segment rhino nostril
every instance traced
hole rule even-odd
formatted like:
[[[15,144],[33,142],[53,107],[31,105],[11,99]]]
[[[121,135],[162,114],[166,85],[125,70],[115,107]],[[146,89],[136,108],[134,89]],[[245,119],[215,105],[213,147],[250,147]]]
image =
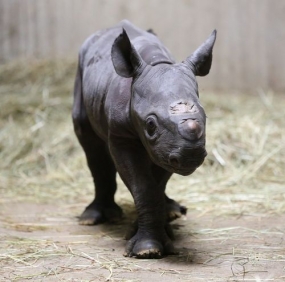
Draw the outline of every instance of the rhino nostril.
[[[174,167],[179,167],[180,165],[180,163],[177,156],[173,155],[170,155],[169,158],[169,164]]]

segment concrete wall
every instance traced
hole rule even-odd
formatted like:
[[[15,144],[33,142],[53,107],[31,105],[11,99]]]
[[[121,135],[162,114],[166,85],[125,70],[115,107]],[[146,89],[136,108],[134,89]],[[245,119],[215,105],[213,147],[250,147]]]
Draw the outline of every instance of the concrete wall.
[[[214,52],[214,60],[211,74],[203,80],[203,87],[218,90],[241,90],[272,89],[278,91],[285,91],[285,1],[279,0],[128,0],[0,0],[0,62],[24,58],[76,57],[79,46],[88,35],[101,28],[112,26],[125,17],[144,29],[152,27],[178,60],[182,60],[204,41],[215,27],[218,31],[218,37]]]

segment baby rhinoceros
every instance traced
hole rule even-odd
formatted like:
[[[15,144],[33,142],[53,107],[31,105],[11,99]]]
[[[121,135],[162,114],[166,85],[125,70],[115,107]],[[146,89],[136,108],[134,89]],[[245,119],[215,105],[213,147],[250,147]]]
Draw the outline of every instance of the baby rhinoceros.
[[[97,224],[107,221],[117,221],[122,215],[122,209],[113,201],[116,188],[116,171],[133,196],[138,216],[137,221],[126,247],[125,255],[140,258],[156,258],[175,253],[170,237],[172,233],[168,222],[186,213],[187,209],[165,195],[166,184],[173,172],[184,176],[192,174],[203,162],[206,155],[205,144],[205,128],[206,116],[203,108],[199,102],[198,86],[195,76],[206,76],[210,71],[212,59],[212,51],[216,36],[216,31],[191,55],[181,63],[176,63],[167,49],[151,30],[144,31],[125,20],[114,27],[95,33],[86,40],[80,50],[74,93],[73,120],[75,132],[86,155],[88,165],[93,177],[95,186],[95,198],[80,217],[80,223],[87,225]]]

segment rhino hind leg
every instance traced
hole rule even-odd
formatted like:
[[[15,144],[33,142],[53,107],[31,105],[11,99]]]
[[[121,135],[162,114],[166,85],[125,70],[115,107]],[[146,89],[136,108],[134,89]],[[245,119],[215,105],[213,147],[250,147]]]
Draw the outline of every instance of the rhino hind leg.
[[[120,207],[115,203],[109,206],[101,206],[100,204],[96,204],[94,200],[90,205],[86,207],[85,211],[83,212],[79,218],[79,224],[84,225],[96,225],[100,223],[103,223],[107,221],[111,223],[116,223],[120,221],[122,217],[122,211]]]
[[[168,222],[170,222],[176,219],[181,217],[182,215],[186,215],[187,211],[187,209],[185,206],[181,206],[179,203],[172,199],[168,197],[165,192],[166,210],[166,218]],[[155,165],[153,165],[153,175],[156,179],[156,180],[158,184],[163,186],[164,192],[166,189],[166,185],[172,174],[172,173],[169,172],[163,169],[158,167]]]
[[[122,218],[122,209],[114,202],[114,195],[116,191],[116,170],[105,143],[95,134],[91,127],[90,123],[84,120],[84,126],[81,121],[81,132],[77,136],[86,156],[88,166],[91,172],[94,181],[95,191],[95,199],[87,206],[85,210],[79,218],[79,223],[83,225],[93,225],[107,221],[110,222],[116,222]]]
[[[167,218],[168,222],[170,222],[176,219],[181,217],[187,213],[187,209],[185,206],[181,206],[179,203],[165,195],[166,200],[166,204]]]
[[[74,102],[72,115],[75,133],[86,155],[87,163],[93,178],[95,189],[95,199],[87,206],[85,210],[79,218],[79,223],[83,225],[93,225],[107,221],[112,222],[118,221],[122,216],[122,209],[114,202],[114,196],[117,187],[116,182],[116,170],[113,162],[111,158],[106,144],[93,130],[87,115],[84,105],[81,90],[81,80],[79,71],[78,71],[75,84]]]

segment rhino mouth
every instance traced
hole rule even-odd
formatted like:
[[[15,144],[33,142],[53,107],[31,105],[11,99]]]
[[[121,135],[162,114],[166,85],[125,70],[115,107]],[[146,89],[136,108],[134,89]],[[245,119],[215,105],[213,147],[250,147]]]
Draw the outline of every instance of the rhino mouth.
[[[175,154],[170,154],[168,158],[168,161],[163,163],[163,167],[170,172],[179,174],[185,176],[192,174],[198,167],[202,165],[207,154],[206,150],[202,150],[194,157],[188,158],[182,155]]]
[[[168,171],[172,173],[175,173],[183,176],[187,176],[192,174],[197,168],[196,166],[185,168],[176,168],[172,166],[168,165],[164,165],[164,168]]]

